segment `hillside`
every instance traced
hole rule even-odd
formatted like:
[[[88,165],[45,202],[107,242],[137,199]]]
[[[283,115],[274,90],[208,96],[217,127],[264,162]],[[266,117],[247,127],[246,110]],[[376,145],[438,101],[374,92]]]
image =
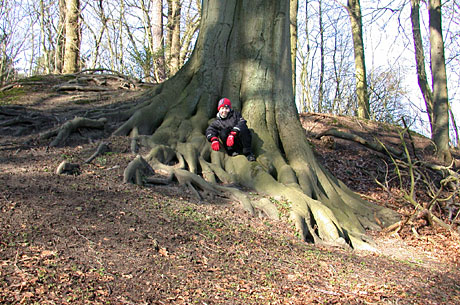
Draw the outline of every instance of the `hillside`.
[[[109,136],[117,123],[110,124],[101,130],[82,128],[72,135],[62,147],[49,147],[51,139],[38,136],[78,116],[90,117],[97,111],[107,112],[121,105],[131,107],[140,101],[136,98],[151,86],[134,82],[121,76],[80,77],[78,81],[52,76],[31,79],[1,89],[0,95],[0,303],[13,304],[330,304],[460,304],[460,239],[457,235],[436,224],[430,226],[426,215],[415,213],[412,205],[401,199],[402,192],[393,162],[386,155],[352,141],[333,136],[317,137],[331,128],[374,142],[377,137],[387,148],[403,151],[400,136],[395,127],[351,118],[312,113],[301,115],[302,124],[318,158],[329,171],[366,199],[395,210],[405,220],[414,215],[400,230],[369,232],[374,238],[376,252],[364,252],[306,244],[300,240],[289,222],[251,217],[236,203],[222,195],[205,202],[198,201],[189,190],[176,184],[142,187],[122,183],[124,169],[133,158],[128,138]],[[413,160],[433,163],[431,141],[413,133],[405,139]],[[435,171],[427,170],[417,179],[416,198],[423,206],[431,201],[423,187],[423,179],[437,186],[441,178]],[[54,172],[62,161],[80,164],[79,173],[72,175],[59,175]],[[85,164],[103,139],[109,143],[110,151]],[[450,218],[442,206],[433,209],[435,215],[445,222]],[[453,214],[458,213],[459,197],[456,193],[450,205]],[[401,182],[406,189],[411,184],[404,174]],[[283,206],[282,198],[275,198],[277,206]],[[402,173],[406,172],[403,163],[398,163]],[[458,232],[458,218],[453,230]],[[453,192],[447,188],[442,195]],[[458,150],[453,153],[459,159]]]

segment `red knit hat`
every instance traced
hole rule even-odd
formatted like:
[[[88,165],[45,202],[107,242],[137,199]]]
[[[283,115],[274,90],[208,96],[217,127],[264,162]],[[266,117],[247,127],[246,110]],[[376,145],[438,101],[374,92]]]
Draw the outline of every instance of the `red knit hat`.
[[[223,99],[219,100],[217,110],[219,111],[221,107],[226,106],[228,106],[230,109],[232,106],[230,100],[227,98],[221,98]]]

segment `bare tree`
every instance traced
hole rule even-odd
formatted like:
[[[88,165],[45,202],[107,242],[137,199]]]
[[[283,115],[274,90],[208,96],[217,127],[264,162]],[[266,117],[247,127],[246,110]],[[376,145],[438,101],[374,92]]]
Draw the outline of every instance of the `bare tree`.
[[[362,28],[362,20],[361,9],[359,0],[347,0],[347,9],[350,17],[352,32],[355,58],[356,92],[358,103],[358,117],[369,119],[369,103],[367,91],[366,69]]]
[[[91,61],[90,68],[95,70],[100,61],[101,52],[102,46],[102,41],[105,35],[108,31],[108,19],[106,15],[104,10],[104,6],[102,1],[95,2],[90,2],[89,7],[93,9],[95,17],[98,22],[95,24],[91,22],[86,22],[86,20],[83,20],[88,30],[93,38],[91,42],[94,45],[91,49]],[[124,4],[121,0],[121,6]],[[99,29],[96,28],[99,27]]]
[[[298,0],[290,0],[290,32],[291,54],[292,67],[293,75],[293,86],[294,94],[296,91],[296,69],[297,47],[297,24],[298,4]]]
[[[153,4],[151,21],[152,21],[151,27],[152,31],[152,39],[151,41],[153,58],[154,72],[155,81],[160,82],[164,81],[166,77],[165,64],[164,48],[163,25],[163,0],[152,0]]]
[[[412,30],[415,52],[416,69],[417,73],[418,84],[422,94],[425,103],[430,125],[431,132],[433,132],[433,102],[432,93],[428,82],[425,65],[425,59],[421,32],[419,10],[420,12],[420,0],[411,0],[411,16]]]
[[[47,16],[45,16],[45,5],[44,0],[40,0],[39,3],[40,28],[40,39],[43,55],[43,67],[46,74],[49,74],[51,70],[50,61],[50,51],[47,46],[46,30],[45,29],[46,27],[45,20],[48,20]]]
[[[399,74],[397,70],[390,69],[386,70],[378,69],[374,69],[370,71],[368,78],[369,99],[370,109],[370,119],[375,121],[384,122],[392,124],[400,124],[401,117],[407,117],[407,108],[403,102],[403,98],[408,94],[403,84],[403,79]]]
[[[444,44],[442,33],[441,12],[441,0],[429,0],[429,6],[428,4],[429,14],[430,36],[431,65],[433,96],[433,108],[432,137],[437,149],[437,157],[442,161],[448,164],[453,160],[449,148],[449,109],[447,83],[447,76],[445,63]]]
[[[168,22],[167,26],[168,30],[167,35],[167,47],[169,51],[168,56],[169,76],[174,75],[179,70],[180,66],[180,52],[181,48],[180,44],[181,24],[180,26],[181,14],[181,5],[180,0],[167,0],[168,4]]]
[[[0,30],[0,85],[2,85],[6,82],[15,78],[14,62],[28,37],[20,35],[23,34],[19,31],[18,24],[19,26],[18,20],[15,19],[16,16],[21,16],[21,14],[18,10],[18,6],[16,1],[2,1],[0,7]],[[26,25],[30,27],[30,24]]]
[[[195,3],[191,0],[186,7],[183,6],[181,10],[185,20],[185,28],[181,42],[180,62],[181,66],[182,66],[192,53],[195,39],[198,32],[201,19],[201,0],[195,0]]]
[[[54,73],[61,73],[63,69],[64,56],[65,38],[65,31],[66,27],[65,22],[66,18],[65,13],[66,15],[66,7],[65,0],[58,0],[59,16],[57,28],[56,39],[56,46],[54,52]]]
[[[322,4],[322,0],[318,0],[319,10],[318,12],[319,16],[319,24],[320,46],[320,64],[319,81],[318,104],[318,112],[323,112],[324,92],[324,88],[325,66],[325,58],[324,35],[324,28],[323,19]]]
[[[79,0],[66,0],[66,20],[65,43],[65,50],[63,70],[64,73],[74,73],[79,70],[80,42],[80,24],[79,20],[80,12],[80,4]]]

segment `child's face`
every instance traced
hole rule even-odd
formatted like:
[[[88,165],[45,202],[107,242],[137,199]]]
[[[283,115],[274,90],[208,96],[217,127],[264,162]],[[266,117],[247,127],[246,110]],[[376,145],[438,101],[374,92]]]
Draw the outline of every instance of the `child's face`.
[[[226,118],[228,115],[230,111],[230,108],[229,107],[225,105],[226,106],[221,107],[219,110],[219,114],[221,118]]]

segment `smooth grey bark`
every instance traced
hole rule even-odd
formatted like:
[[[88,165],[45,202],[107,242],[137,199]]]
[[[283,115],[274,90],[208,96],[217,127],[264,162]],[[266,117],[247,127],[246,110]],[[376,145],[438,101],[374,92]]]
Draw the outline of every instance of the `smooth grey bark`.
[[[369,110],[369,101],[367,91],[367,82],[364,49],[362,29],[362,20],[361,9],[359,0],[347,0],[347,10],[350,17],[353,41],[354,51],[355,56],[356,92],[358,103],[358,117],[369,119],[370,115]]]
[[[414,42],[415,56],[417,73],[418,83],[420,89],[424,100],[427,111],[430,124],[431,133],[433,130],[433,101],[432,92],[428,84],[425,65],[425,59],[422,40],[420,25],[420,18],[419,14],[420,10],[420,0],[411,0],[411,16],[412,30]]]
[[[80,4],[79,0],[66,0],[66,16],[65,47],[64,62],[63,73],[76,73],[79,69],[80,43],[80,27],[79,20],[80,8]]]
[[[294,94],[295,96],[296,88],[296,68],[297,46],[297,31],[298,27],[297,24],[298,4],[298,0],[290,0],[290,34],[291,52],[292,72],[293,70],[292,79]]]
[[[203,4],[201,29],[192,56],[176,75],[145,95],[145,102],[124,114],[128,120],[115,131],[115,135],[131,135],[135,141],[152,149],[145,159],[155,169],[165,170],[190,187],[194,182],[204,188],[203,179],[216,188],[223,189],[215,182],[236,183],[271,197],[285,199],[290,204],[290,218],[304,240],[367,249],[371,246],[365,232],[366,228],[378,229],[377,221],[387,225],[396,221],[396,214],[387,209],[366,202],[335,178],[316,161],[299,120],[292,88],[292,72],[290,39],[289,0],[230,0],[226,1],[204,0]],[[204,135],[209,120],[215,116],[217,100],[224,96],[230,99],[234,108],[241,110],[253,134],[253,150],[257,156],[257,162],[248,162],[244,156],[231,157],[222,152],[212,151]],[[225,188],[251,213],[260,208],[260,202],[254,203],[235,188]],[[179,160],[176,167],[168,169],[167,163],[175,159]]]
[[[319,18],[320,40],[320,72],[319,81],[318,104],[318,112],[321,113],[323,112],[324,88],[324,83],[325,65],[325,61],[324,38],[323,16],[322,9],[322,2],[323,1],[319,0],[318,4],[319,8],[318,10]]]
[[[43,59],[44,63],[43,63],[46,74],[49,74],[51,70],[50,59],[50,53],[46,44],[45,25],[45,9],[44,5],[43,0],[39,0],[40,12],[40,39],[43,51]]]
[[[429,12],[430,40],[431,67],[433,95],[433,122],[432,139],[436,146],[438,159],[443,162],[448,164],[453,160],[449,149],[449,117],[448,113],[449,109],[448,99],[447,78],[445,61],[444,46],[442,33],[441,0],[430,0],[428,8]]]
[[[58,0],[59,12],[59,17],[57,31],[58,29],[57,35],[57,39],[55,52],[54,57],[54,73],[58,74],[62,72],[63,69],[65,40],[65,27],[66,29],[65,20],[65,11],[66,13],[65,4],[65,0]]]
[[[156,82],[161,82],[166,79],[165,64],[164,50],[163,27],[163,15],[162,11],[163,7],[163,0],[153,0],[153,7],[151,19],[152,21],[151,29],[152,33],[151,43],[152,49],[154,69],[154,74]]]
[[[167,47],[168,51],[167,58],[169,70],[168,72],[168,76],[172,76],[177,73],[180,67],[180,52],[181,48],[180,43],[180,34],[181,28],[180,24],[181,12],[181,5],[180,0],[167,0],[168,4],[168,22],[167,29],[168,27],[167,38]]]

